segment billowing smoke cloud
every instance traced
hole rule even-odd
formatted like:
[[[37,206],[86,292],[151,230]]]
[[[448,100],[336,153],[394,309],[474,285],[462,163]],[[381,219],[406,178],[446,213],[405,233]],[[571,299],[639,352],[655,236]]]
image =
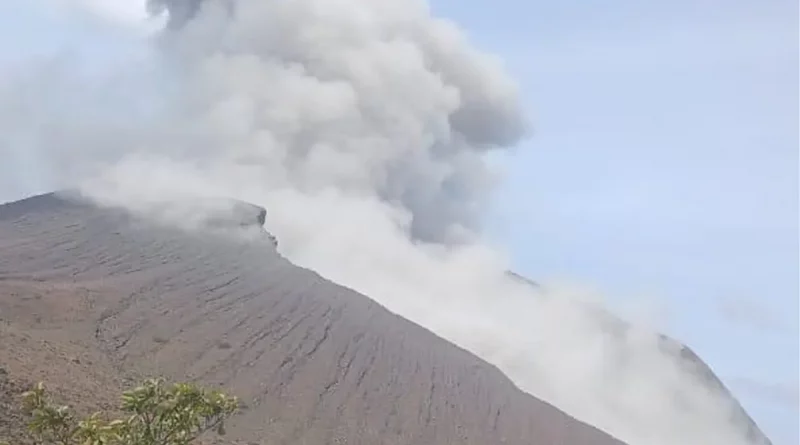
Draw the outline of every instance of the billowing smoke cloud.
[[[27,153],[53,187],[77,184],[101,202],[147,210],[167,198],[191,196],[230,196],[267,207],[267,228],[278,237],[281,252],[295,262],[361,292],[498,366],[525,390],[634,445],[743,445],[751,443],[731,422],[728,404],[675,363],[675,351],[665,351],[655,334],[644,329],[612,330],[591,301],[566,291],[535,288],[509,277],[504,256],[479,241],[480,217],[496,178],[484,158],[488,152],[513,146],[527,131],[514,84],[495,59],[474,49],[452,23],[433,17],[422,0],[169,1],[150,2],[152,12],[172,11],[169,30],[145,43],[151,52],[102,75],[86,75],[70,69],[57,81],[51,75],[8,84],[0,112],[0,149]]]

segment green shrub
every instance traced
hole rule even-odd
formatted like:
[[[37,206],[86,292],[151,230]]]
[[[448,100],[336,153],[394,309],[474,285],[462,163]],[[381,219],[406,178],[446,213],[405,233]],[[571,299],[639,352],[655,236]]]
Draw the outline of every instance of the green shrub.
[[[209,391],[188,383],[167,384],[161,379],[149,379],[137,388],[123,393],[120,411],[125,415],[117,420],[98,412],[80,420],[65,406],[55,406],[48,398],[44,385],[40,383],[23,395],[24,409],[30,417],[29,428],[37,443],[51,445],[188,445],[208,430],[224,435],[224,421],[238,409],[238,400],[218,391]]]

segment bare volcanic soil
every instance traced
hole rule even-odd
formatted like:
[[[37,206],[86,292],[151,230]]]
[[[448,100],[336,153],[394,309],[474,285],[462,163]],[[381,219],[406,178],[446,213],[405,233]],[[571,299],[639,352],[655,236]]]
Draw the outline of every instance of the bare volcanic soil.
[[[20,425],[12,400],[25,384],[44,379],[62,400],[82,410],[111,407],[120,391],[144,376],[158,375],[223,387],[243,400],[247,407],[231,421],[225,442],[315,445],[332,444],[621,445],[618,441],[517,389],[498,369],[415,324],[393,314],[366,297],[294,265],[278,254],[269,234],[246,240],[207,231],[185,231],[139,220],[122,211],[99,207],[50,193],[0,206],[0,369],[0,437],[18,437]],[[231,226],[248,225],[245,220]]]

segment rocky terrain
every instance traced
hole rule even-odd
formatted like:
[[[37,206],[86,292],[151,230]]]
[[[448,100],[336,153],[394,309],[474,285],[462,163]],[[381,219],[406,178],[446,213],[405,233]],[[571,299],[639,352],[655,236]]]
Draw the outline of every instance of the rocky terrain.
[[[270,236],[260,228],[264,213],[244,206],[229,228],[215,219],[208,230],[182,230],[140,220],[121,210],[104,209],[51,193],[0,206],[0,365],[3,369],[1,409],[11,410],[10,397],[32,381],[45,380],[61,398],[81,409],[110,406],[120,390],[141,377],[155,374],[222,386],[242,399],[247,407],[230,423],[228,442],[274,444],[479,444],[616,445],[620,442],[517,389],[498,369],[417,325],[392,314],[368,298],[296,266],[279,255]],[[20,426],[16,413],[0,412],[0,436],[16,437]],[[234,227],[256,229],[244,237],[225,229]]]

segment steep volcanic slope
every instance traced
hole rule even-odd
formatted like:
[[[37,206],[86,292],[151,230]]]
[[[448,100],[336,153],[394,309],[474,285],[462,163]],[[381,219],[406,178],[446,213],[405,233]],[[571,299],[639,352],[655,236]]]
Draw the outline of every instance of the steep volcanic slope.
[[[678,357],[679,366],[687,372],[697,383],[698,388],[706,388],[724,401],[727,412],[732,424],[741,432],[741,436],[747,438],[748,443],[756,445],[771,445],[772,443],[749,415],[730,391],[707,364],[689,347],[665,335],[659,335],[659,349],[665,353]],[[607,324],[609,332],[613,332],[621,336],[631,327],[627,322],[605,311],[598,311],[597,316]]]
[[[276,251],[266,232],[243,239],[220,233],[180,231],[134,219],[120,211],[104,209],[50,194],[0,206],[0,364],[12,374],[58,379],[63,372],[69,375],[67,387],[102,393],[106,387],[116,390],[127,376],[156,373],[222,385],[243,398],[248,407],[230,426],[231,439],[270,444],[496,444],[609,445],[621,443],[520,391],[495,368],[412,323],[390,313],[371,300],[286,261]]]
[[[698,388],[706,388],[724,401],[731,423],[737,427],[741,432],[742,437],[746,437],[748,442],[755,445],[768,445],[772,443],[729,390],[713,371],[692,349],[670,337],[661,334],[658,338],[659,342],[658,347],[665,355],[676,357],[679,365],[690,376],[695,380]],[[628,322],[601,308],[592,308],[597,320],[604,326],[604,331],[609,333],[621,339],[632,327]],[[541,290],[541,285],[523,276],[513,272],[507,272],[511,277],[533,287],[537,290]]]

